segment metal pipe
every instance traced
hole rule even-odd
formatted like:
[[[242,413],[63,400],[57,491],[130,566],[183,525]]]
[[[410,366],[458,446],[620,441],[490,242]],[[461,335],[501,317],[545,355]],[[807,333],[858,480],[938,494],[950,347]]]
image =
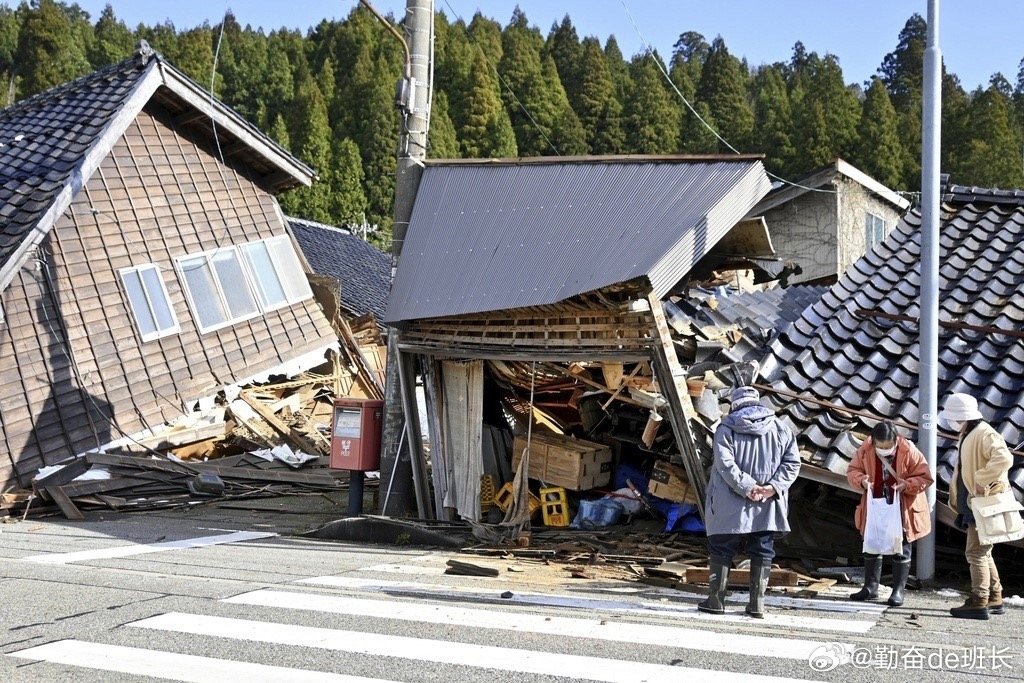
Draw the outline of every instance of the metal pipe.
[[[408,44],[405,39],[390,22],[377,11],[368,0],[360,0],[360,4],[367,8],[401,43],[405,54],[405,76],[409,77],[411,73],[411,56]]]
[[[928,0],[927,44],[924,55],[922,131],[922,174],[921,179],[922,201],[921,245],[920,342],[919,415],[918,442],[934,477],[936,471],[938,351],[939,242],[940,194],[941,96],[941,52],[939,46],[939,0]],[[935,573],[935,539],[933,533],[918,541],[917,576],[921,581],[933,581]],[[926,491],[933,528],[935,524],[935,488],[931,487]]]

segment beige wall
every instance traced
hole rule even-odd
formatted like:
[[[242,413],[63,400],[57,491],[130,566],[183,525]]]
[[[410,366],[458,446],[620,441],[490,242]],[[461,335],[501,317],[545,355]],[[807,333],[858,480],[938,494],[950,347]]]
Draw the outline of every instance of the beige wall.
[[[184,401],[213,393],[218,387],[248,377],[337,340],[313,298],[213,332],[199,334],[172,261],[174,257],[286,233],[274,197],[228,166],[222,166],[210,152],[173,130],[172,118],[153,105],[138,116],[38,250],[49,264],[60,306],[53,307],[44,272],[29,261],[1,297],[8,322],[0,324],[0,489],[14,467],[28,471],[122,436],[101,413],[111,414],[118,429],[135,433],[179,415]],[[148,263],[158,264],[181,331],[142,344],[117,270]],[[82,376],[77,379],[65,352],[72,354]]]
[[[840,181],[841,192],[840,201],[841,228],[839,233],[838,250],[838,275],[843,274],[849,267],[866,253],[866,216],[869,212],[885,220],[885,235],[890,233],[901,217],[902,213],[890,203],[883,200],[860,184],[841,176]]]
[[[835,275],[838,261],[837,219],[836,198],[835,193],[807,192],[765,214],[765,219],[776,251],[781,259],[795,262],[803,268],[803,273],[789,278],[793,284]]]

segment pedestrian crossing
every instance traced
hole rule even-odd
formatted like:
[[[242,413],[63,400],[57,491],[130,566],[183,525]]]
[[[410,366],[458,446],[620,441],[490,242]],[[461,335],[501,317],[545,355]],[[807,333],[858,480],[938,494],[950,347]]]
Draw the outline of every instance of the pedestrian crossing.
[[[366,676],[367,669],[317,670],[305,665],[317,659],[302,652],[338,654],[332,661],[399,660],[415,667],[452,667],[501,681],[513,673],[525,680],[567,679],[627,683],[693,680],[762,683],[806,680],[815,673],[806,663],[825,646],[848,656],[855,644],[833,641],[869,632],[881,613],[870,608],[838,619],[806,614],[769,614],[768,629],[737,612],[717,617],[700,613],[689,603],[655,601],[642,594],[615,600],[602,595],[516,592],[511,599],[438,576],[428,582],[383,580],[369,577],[364,571],[348,575],[311,577],[280,586],[252,590],[204,603],[205,609],[163,612],[130,621],[105,633],[60,640],[7,653],[8,658],[102,672],[202,683],[291,681],[369,683],[411,680],[398,674],[410,669],[388,668],[384,677]],[[788,664],[756,674],[716,668],[705,663],[727,656],[757,657]],[[247,661],[245,653],[263,647],[294,654],[269,661]],[[578,647],[540,647],[547,643],[579,643]],[[105,680],[103,673],[83,679]],[[792,671],[793,676],[771,674],[778,671]],[[787,628],[772,630],[772,622]],[[740,622],[748,629],[731,629]],[[391,573],[417,574],[410,570]]]

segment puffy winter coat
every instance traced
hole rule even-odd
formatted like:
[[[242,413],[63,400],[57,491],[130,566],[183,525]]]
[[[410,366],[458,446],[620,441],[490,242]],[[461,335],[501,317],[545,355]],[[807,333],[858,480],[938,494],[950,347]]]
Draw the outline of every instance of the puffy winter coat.
[[[956,487],[957,478],[961,470],[969,499],[978,494],[978,488],[987,489],[987,495],[994,495],[1008,490],[1010,486],[1008,475],[1009,470],[1013,464],[1013,456],[1001,435],[987,423],[981,422],[959,442],[959,458],[950,486],[949,504],[952,509],[960,513],[970,508],[966,504],[960,509]]]
[[[708,535],[735,534],[769,531],[787,532],[790,528],[788,522],[788,489],[797,478],[800,467],[800,459],[794,434],[766,407],[757,404],[732,412],[722,422],[716,432],[714,442],[714,461],[709,483],[705,508],[705,523]],[[776,495],[763,502],[750,501],[747,497],[754,485],[770,485],[775,489]]]
[[[907,542],[912,542],[931,533],[931,518],[925,491],[934,483],[925,458],[912,442],[901,436],[897,436],[893,468],[899,478],[907,482],[907,486],[901,493],[901,501],[903,528]],[[847,474],[848,481],[855,489],[862,492],[861,501],[855,511],[855,524],[859,532],[863,535],[866,521],[868,492],[862,488],[865,477],[874,482],[877,459],[873,442],[869,436],[861,445],[851,460]]]

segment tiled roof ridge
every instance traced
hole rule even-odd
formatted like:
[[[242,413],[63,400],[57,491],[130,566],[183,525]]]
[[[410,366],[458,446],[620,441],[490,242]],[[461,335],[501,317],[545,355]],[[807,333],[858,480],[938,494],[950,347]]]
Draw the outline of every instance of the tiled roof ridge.
[[[57,85],[17,101],[7,107],[0,110],[0,123],[12,116],[24,115],[26,111],[41,106],[47,106],[67,92],[73,92],[92,82],[99,83],[116,74],[121,74],[135,69],[141,75],[152,59],[165,63],[167,62],[157,52],[150,50],[146,53],[141,53],[138,49],[133,55],[119,62],[106,66],[68,82]]]

